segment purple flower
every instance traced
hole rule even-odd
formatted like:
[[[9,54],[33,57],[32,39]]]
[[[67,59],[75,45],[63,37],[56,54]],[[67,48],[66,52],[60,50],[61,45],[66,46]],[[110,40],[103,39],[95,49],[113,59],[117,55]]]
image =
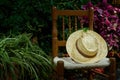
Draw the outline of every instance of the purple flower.
[[[93,5],[90,1],[87,5],[82,6],[82,10],[83,8],[84,10],[90,8],[91,6],[94,10],[94,30],[100,34],[106,41],[110,49],[111,46],[113,50],[114,49],[119,50],[120,46],[120,38],[119,40],[120,36],[120,20],[117,14],[118,13],[119,15],[120,11],[120,8],[114,7],[111,5],[107,3],[107,0],[103,0],[103,2],[99,2],[97,5]],[[84,23],[85,22],[89,19],[85,19]]]
[[[105,20],[105,24],[108,26],[112,25],[111,24],[109,20],[108,21],[108,17],[106,17]]]

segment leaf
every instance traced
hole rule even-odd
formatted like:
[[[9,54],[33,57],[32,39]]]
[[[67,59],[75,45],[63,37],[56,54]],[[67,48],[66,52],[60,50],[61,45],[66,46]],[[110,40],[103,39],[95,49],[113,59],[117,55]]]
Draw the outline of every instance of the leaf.
[[[87,27],[82,29],[84,30],[82,31],[87,32],[88,28]]]

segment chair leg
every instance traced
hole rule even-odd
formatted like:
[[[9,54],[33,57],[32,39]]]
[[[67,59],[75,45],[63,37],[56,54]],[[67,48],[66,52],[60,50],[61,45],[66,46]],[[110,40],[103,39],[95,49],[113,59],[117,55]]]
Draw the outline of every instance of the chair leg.
[[[109,73],[109,80],[116,80],[116,59],[114,58],[110,58],[111,65],[108,67],[110,68],[109,71],[110,75]]]
[[[90,70],[88,76],[89,74],[88,79],[89,80],[93,80],[93,76],[92,71],[91,72]]]
[[[57,77],[58,79],[56,80],[64,80],[64,62],[62,61],[58,61],[57,64]]]

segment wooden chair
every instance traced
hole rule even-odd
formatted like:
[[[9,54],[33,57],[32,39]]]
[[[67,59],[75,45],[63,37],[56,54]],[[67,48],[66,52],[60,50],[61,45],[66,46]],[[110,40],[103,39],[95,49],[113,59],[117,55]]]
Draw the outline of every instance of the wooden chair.
[[[93,73],[95,73],[100,74],[100,75],[105,77],[109,80],[116,80],[116,60],[113,58],[107,58],[103,64],[100,60],[98,63],[91,64],[88,66],[83,65],[85,64],[73,65],[72,64],[70,65],[65,64],[70,61],[72,61],[69,56],[66,51],[65,44],[66,46],[66,41],[69,35],[70,34],[74,31],[79,29],[82,28],[88,24],[86,23],[87,24],[83,24],[84,20],[82,19],[87,17],[85,16],[88,16],[88,23],[89,29],[93,30],[93,21],[94,21],[93,19],[94,13],[93,9],[85,10],[59,10],[55,7],[53,7],[52,10],[52,52],[53,60],[53,64],[55,64],[56,78],[58,80],[65,80],[65,78],[63,77],[65,77],[67,73],[64,71],[75,70],[82,71],[83,69],[83,72],[82,73],[87,71],[87,73],[88,77],[87,75],[88,80],[93,80]],[[100,67],[105,68],[106,66],[109,71],[108,74],[105,74],[97,72],[93,69],[98,68],[102,68]]]
[[[120,5],[120,0],[112,0],[112,4],[119,5]]]
[[[116,7],[120,8],[120,0],[112,0],[112,4],[115,8]]]

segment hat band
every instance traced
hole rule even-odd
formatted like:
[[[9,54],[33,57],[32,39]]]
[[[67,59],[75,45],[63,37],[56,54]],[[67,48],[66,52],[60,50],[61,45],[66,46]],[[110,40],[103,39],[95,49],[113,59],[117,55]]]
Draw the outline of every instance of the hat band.
[[[83,52],[78,48],[77,41],[76,42],[76,48],[80,54],[84,56],[84,57],[91,58],[95,57],[97,55],[95,54],[91,56],[84,54],[84,52]]]

